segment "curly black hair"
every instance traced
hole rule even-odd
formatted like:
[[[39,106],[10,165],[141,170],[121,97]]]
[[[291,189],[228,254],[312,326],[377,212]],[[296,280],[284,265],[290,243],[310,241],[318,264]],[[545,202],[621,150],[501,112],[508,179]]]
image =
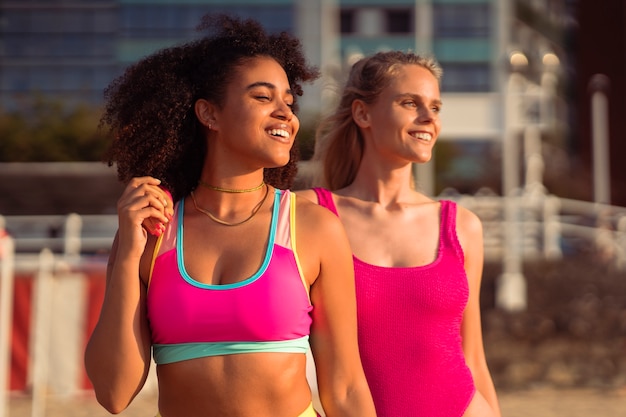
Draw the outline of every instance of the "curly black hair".
[[[317,68],[308,65],[299,40],[285,32],[269,35],[257,21],[221,15],[204,15],[197,30],[208,33],[200,39],[158,51],[127,68],[124,74],[113,81],[105,90],[106,104],[100,126],[108,125],[114,133],[114,138],[104,158],[109,165],[117,164],[118,179],[126,184],[133,177],[149,175],[160,179],[176,200],[185,196],[197,186],[206,152],[205,137],[194,112],[194,101],[203,98],[220,105],[224,102],[226,88],[236,67],[255,57],[266,56],[273,58],[284,68],[295,97],[303,95],[301,83],[315,80],[319,75]],[[265,169],[264,176],[266,182],[278,188],[290,188],[296,175],[297,147],[292,146],[290,162],[283,167]],[[294,113],[298,109],[294,102]]]

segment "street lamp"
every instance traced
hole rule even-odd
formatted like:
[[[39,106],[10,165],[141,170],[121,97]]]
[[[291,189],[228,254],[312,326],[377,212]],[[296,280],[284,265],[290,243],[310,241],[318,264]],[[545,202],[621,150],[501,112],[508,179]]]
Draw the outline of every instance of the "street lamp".
[[[609,111],[607,94],[610,87],[610,80],[605,74],[596,74],[589,80],[589,89],[591,93],[591,110],[592,132],[593,156],[593,182],[594,186],[593,193],[595,203],[606,204],[610,204],[610,175],[609,152],[609,124],[608,117]]]
[[[507,63],[508,77],[504,90],[504,135],[502,147],[502,185],[504,204],[504,217],[503,272],[497,283],[496,302],[499,306],[509,311],[524,310],[527,304],[526,293],[526,282],[522,271],[523,259],[523,236],[524,232],[521,221],[521,204],[523,198],[536,198],[544,195],[543,179],[542,132],[553,127],[557,117],[555,105],[556,89],[560,60],[554,52],[546,52],[541,55],[540,67],[532,68],[526,55],[520,50],[514,50],[509,54]],[[524,142],[523,154],[526,164],[525,193],[521,193],[520,170],[520,161],[522,153],[520,146],[522,135]]]
[[[557,118],[556,98],[557,94],[558,74],[560,63],[558,56],[552,52],[545,52],[541,58],[541,66],[540,71],[537,119],[532,123],[528,123],[524,128],[524,157],[526,164],[526,174],[524,190],[527,195],[535,196],[545,194],[543,179],[544,164],[542,146],[542,134],[555,129]],[[528,96],[533,95],[528,90]]]
[[[509,55],[508,64],[509,74],[504,93],[504,134],[502,148],[502,183],[504,207],[503,254],[503,272],[498,278],[496,289],[496,305],[508,311],[518,311],[523,310],[527,307],[526,290],[526,283],[522,271],[522,257],[520,251],[519,211],[518,196],[520,180],[520,162],[519,135],[522,123],[520,112],[522,96],[527,83],[524,73],[528,67],[528,58],[520,51],[514,51]]]

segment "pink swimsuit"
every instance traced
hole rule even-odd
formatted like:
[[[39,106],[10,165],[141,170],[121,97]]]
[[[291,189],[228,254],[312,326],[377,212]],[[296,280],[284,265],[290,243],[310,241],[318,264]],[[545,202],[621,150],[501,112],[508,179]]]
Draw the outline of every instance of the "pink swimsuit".
[[[415,267],[397,268],[384,267],[368,264],[354,257],[357,305],[359,346],[364,369],[379,417],[461,417],[472,399],[475,391],[472,375],[466,364],[462,348],[460,328],[463,314],[469,295],[468,281],[464,268],[464,255],[456,235],[456,204],[450,201],[441,201],[440,241],[437,259],[429,265]],[[331,193],[324,189],[315,189],[320,204],[338,215]]]
[[[295,252],[295,199],[289,191],[276,190],[268,245],[263,264],[254,275],[238,283],[226,285],[206,285],[195,280],[184,270],[183,223],[184,199],[176,204],[174,219],[158,243],[147,296],[147,313],[150,325],[156,364],[170,363],[199,357],[252,352],[286,352],[305,353],[308,348],[308,338],[311,322],[310,314],[312,307]]]

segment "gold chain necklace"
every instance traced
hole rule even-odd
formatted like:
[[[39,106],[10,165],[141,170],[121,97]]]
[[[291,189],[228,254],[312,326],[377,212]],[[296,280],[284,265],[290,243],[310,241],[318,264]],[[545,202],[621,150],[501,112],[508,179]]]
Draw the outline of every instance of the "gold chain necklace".
[[[216,186],[211,185],[207,183],[200,179],[199,182],[200,185],[206,188],[216,191],[228,193],[247,193],[256,191],[260,189],[265,185],[264,180],[257,186],[251,188],[245,189],[238,189],[224,188]]]
[[[195,209],[200,213],[204,214],[217,223],[227,226],[235,226],[243,224],[247,222],[253,218],[257,213],[263,205],[266,200],[269,193],[269,187],[265,187],[267,188],[263,197],[252,210],[252,212],[250,216],[241,221],[233,223],[229,223],[220,219],[216,217],[211,213],[209,211],[198,206],[196,198],[193,191],[191,193],[192,200],[194,204]]]

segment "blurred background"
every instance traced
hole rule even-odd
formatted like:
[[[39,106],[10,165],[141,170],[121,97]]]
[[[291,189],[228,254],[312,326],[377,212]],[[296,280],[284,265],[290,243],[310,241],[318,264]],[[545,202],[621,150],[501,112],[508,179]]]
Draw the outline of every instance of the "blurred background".
[[[99,126],[105,88],[131,64],[158,49],[194,39],[199,18],[207,12],[224,12],[257,19],[270,31],[288,31],[300,38],[310,62],[319,67],[323,76],[307,88],[300,104],[301,131],[297,140],[302,159],[296,188],[309,185],[316,122],[333,106],[350,65],[361,56],[381,50],[402,49],[435,56],[445,70],[442,83],[443,129],[432,162],[414,168],[420,188],[434,197],[452,199],[478,213],[485,226],[485,269],[481,299],[486,351],[496,386],[502,397],[504,416],[578,416],[602,410],[604,416],[626,416],[626,163],[625,118],[626,82],[626,2],[620,0],[377,0],[0,0],[0,415],[107,415],[95,405],[82,365],[82,353],[102,302],[106,257],[116,228],[115,205],[122,188],[113,168],[100,161],[111,134]],[[142,396],[126,415],[153,415],[155,408],[154,371]]]

